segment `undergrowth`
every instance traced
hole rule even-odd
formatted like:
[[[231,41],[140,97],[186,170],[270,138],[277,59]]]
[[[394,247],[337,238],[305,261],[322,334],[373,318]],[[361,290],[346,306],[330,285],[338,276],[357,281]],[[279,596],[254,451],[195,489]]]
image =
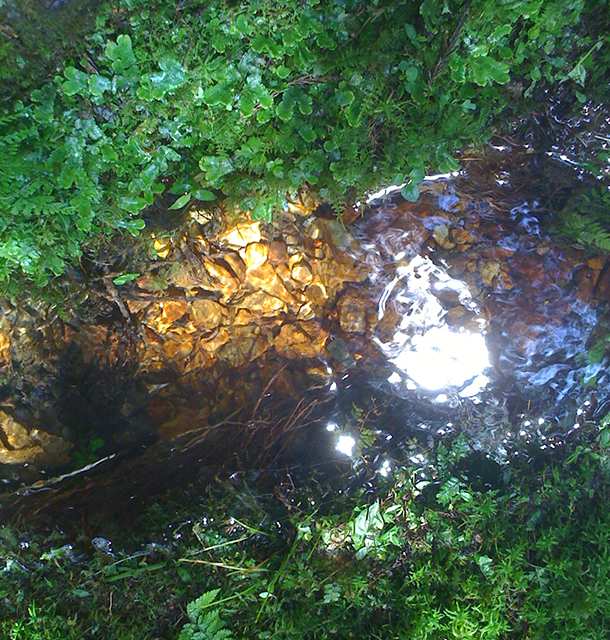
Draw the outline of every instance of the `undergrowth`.
[[[69,546],[64,533],[45,538],[31,531],[3,528],[1,537],[3,578],[0,588],[0,630],[6,638],[25,640],[48,638],[174,638],[179,640],[375,638],[385,639],[525,639],[606,638],[610,632],[610,515],[606,506],[610,482],[610,457],[604,426],[596,443],[574,442],[562,453],[524,464],[496,465],[495,475],[482,482],[469,446],[461,440],[426,454],[427,460],[417,466],[396,464],[387,479],[379,476],[350,490],[347,480],[316,472],[234,477],[204,489],[191,503],[158,502],[115,547],[107,539],[84,536]]]

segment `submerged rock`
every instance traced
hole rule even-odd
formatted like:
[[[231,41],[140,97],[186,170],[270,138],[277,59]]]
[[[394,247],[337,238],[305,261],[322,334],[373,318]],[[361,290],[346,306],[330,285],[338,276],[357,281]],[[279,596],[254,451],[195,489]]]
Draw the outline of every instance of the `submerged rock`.
[[[37,428],[29,429],[19,422],[15,418],[4,411],[0,410],[0,464],[32,464],[40,468],[49,468],[62,466],[68,462],[70,445],[60,437],[51,434]]]

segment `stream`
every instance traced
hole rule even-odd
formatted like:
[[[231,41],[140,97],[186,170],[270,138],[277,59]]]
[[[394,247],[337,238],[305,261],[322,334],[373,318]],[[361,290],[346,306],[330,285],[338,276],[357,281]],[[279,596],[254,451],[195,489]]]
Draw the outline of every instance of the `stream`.
[[[4,484],[2,506],[13,519],[80,512],[91,518],[130,511],[133,505],[201,478],[250,470],[353,466],[352,482],[372,482],[389,474],[405,457],[422,463],[438,443],[461,434],[473,449],[496,464],[508,465],[515,456],[538,456],[560,447],[609,413],[610,390],[605,349],[610,278],[609,260],[560,243],[544,232],[549,213],[532,189],[515,188],[507,171],[490,172],[496,190],[483,191],[467,173],[427,178],[418,203],[405,202],[394,188],[372,195],[340,219],[318,207],[307,193],[288,205],[273,224],[251,220],[246,213],[229,222],[215,211],[191,210],[178,234],[150,231],[152,257],[144,270],[123,281],[118,274],[95,276],[78,310],[61,315],[49,306],[3,304],[0,331],[0,371],[3,380],[0,414],[0,476]]]

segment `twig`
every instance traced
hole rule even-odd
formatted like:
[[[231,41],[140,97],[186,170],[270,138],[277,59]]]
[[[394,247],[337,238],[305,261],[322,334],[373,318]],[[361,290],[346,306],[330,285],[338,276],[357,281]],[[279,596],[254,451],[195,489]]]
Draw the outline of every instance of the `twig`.
[[[102,279],[107,290],[119,308],[122,315],[126,318],[128,322],[131,322],[131,316],[125,304],[121,298],[118,291],[116,287],[112,281],[112,276],[106,276]]]
[[[251,420],[254,420],[255,417],[261,402],[263,398],[271,386],[282,372],[285,370],[288,365],[286,364],[270,379],[260,396],[256,404],[252,413]]]
[[[472,0],[468,0],[461,14],[455,29],[448,43],[445,53],[441,55],[437,63],[428,83],[428,89],[430,87],[443,70],[449,58],[453,54],[460,33],[464,25],[469,13]]]

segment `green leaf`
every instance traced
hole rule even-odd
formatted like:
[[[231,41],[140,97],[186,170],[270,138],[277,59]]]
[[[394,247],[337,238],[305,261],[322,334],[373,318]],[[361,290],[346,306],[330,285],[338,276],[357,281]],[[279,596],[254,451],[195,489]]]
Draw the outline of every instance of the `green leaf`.
[[[217,199],[217,196],[211,191],[204,189],[200,189],[195,191],[193,195],[195,199],[205,202],[206,201],[212,201]]]
[[[299,133],[303,139],[307,142],[312,142],[317,139],[317,135],[310,125],[306,125],[299,129]]]
[[[146,224],[144,220],[140,219],[130,219],[121,221],[116,224],[117,228],[121,228],[127,230],[133,237],[138,236],[140,231],[145,228]]]
[[[123,209],[133,214],[139,213],[147,204],[145,199],[141,197],[126,196],[122,198],[119,202],[119,206]]]
[[[89,89],[92,95],[98,97],[102,95],[105,91],[109,91],[111,89],[112,85],[111,81],[106,77],[94,74],[94,75],[89,76],[88,81]]]
[[[253,220],[260,220],[271,221],[273,217],[273,213],[274,203],[263,199],[256,202],[250,213]]]
[[[293,118],[294,114],[294,103],[290,102],[285,99],[277,106],[277,114],[280,119],[285,122],[289,122]]]
[[[105,143],[101,148],[102,160],[103,158],[104,162],[113,163],[118,160],[118,155],[111,143]]]
[[[583,65],[579,63],[568,73],[568,77],[576,82],[582,86],[584,86],[586,79],[587,71]]]
[[[409,174],[411,181],[417,184],[423,181],[425,177],[425,173],[423,169],[419,168],[414,168]]]
[[[267,45],[268,39],[260,34],[251,40],[250,46],[253,50],[258,53],[264,53],[267,49]]]
[[[127,273],[113,279],[113,283],[118,286],[122,285],[135,280],[142,274],[138,273]]]
[[[325,49],[334,50],[337,45],[336,40],[331,37],[325,32],[322,32],[316,35],[316,42],[320,48]]]
[[[105,53],[108,58],[113,61],[112,66],[115,71],[120,74],[129,69],[136,64],[136,59],[132,49],[132,42],[129,35],[119,35],[116,42],[108,42],[105,49]]]
[[[352,91],[349,90],[340,92],[337,99],[339,106],[343,107],[347,107],[353,102],[355,97]]]
[[[242,95],[240,99],[239,104],[240,112],[243,117],[250,117],[254,112],[254,103],[251,99],[247,97]]]
[[[411,66],[410,66],[404,71],[407,82],[412,83],[416,80],[419,74],[419,72],[418,68]]]
[[[267,90],[257,92],[257,98],[260,105],[263,109],[268,109],[272,107],[273,103],[273,97]]]
[[[277,58],[281,57],[283,53],[283,49],[281,45],[277,43],[272,39],[266,36],[258,35],[251,42],[252,49],[258,53],[268,53],[270,57]]]
[[[477,563],[482,573],[486,576],[490,576],[494,573],[492,564],[494,563],[491,558],[485,555],[477,556]]]
[[[34,109],[34,119],[40,123],[48,123],[52,121],[54,116],[54,107],[56,95],[56,90],[54,86],[49,84],[44,87],[40,90],[34,90],[31,95],[33,102],[39,103],[39,106]]]
[[[259,110],[256,114],[256,119],[258,123],[263,124],[264,124],[270,121],[272,117],[272,115],[271,111],[267,110]]]
[[[309,115],[313,112],[312,101],[311,96],[305,94],[301,94],[297,99],[298,104],[300,112],[304,115]]]
[[[248,21],[246,17],[242,15],[239,15],[235,22],[235,25],[238,31],[243,35],[247,36],[251,34],[254,28]]]
[[[199,163],[200,167],[206,174],[206,178],[212,186],[217,182],[225,175],[233,171],[233,165],[227,157],[217,156],[206,156],[201,159]]]
[[[227,106],[231,104],[233,99],[233,96],[230,90],[225,87],[220,85],[216,85],[207,89],[203,94],[203,99],[206,104],[211,107],[220,104]]]
[[[187,79],[187,72],[181,64],[173,58],[165,56],[159,62],[162,73],[156,74],[150,77],[151,88],[151,95],[153,98],[160,99],[164,97],[166,93],[171,92],[183,85]]]
[[[419,197],[419,187],[415,182],[411,182],[403,187],[401,190],[401,194],[404,199],[410,202],[416,202]]]
[[[501,84],[505,84],[510,81],[509,67],[506,63],[495,60],[489,56],[473,57],[471,63],[470,78],[477,84],[481,86],[485,86],[494,82]]]
[[[588,354],[588,358],[589,364],[597,364],[601,362],[604,358],[606,351],[607,346],[610,340],[609,337],[606,337],[601,340],[597,342],[594,346],[589,349]]]
[[[62,88],[66,95],[71,96],[77,94],[83,95],[87,93],[88,87],[88,75],[73,67],[69,67],[63,72],[67,80],[62,84]]]
[[[169,208],[169,210],[174,210],[181,209],[189,203],[192,197],[190,193],[187,193],[178,198]]]

